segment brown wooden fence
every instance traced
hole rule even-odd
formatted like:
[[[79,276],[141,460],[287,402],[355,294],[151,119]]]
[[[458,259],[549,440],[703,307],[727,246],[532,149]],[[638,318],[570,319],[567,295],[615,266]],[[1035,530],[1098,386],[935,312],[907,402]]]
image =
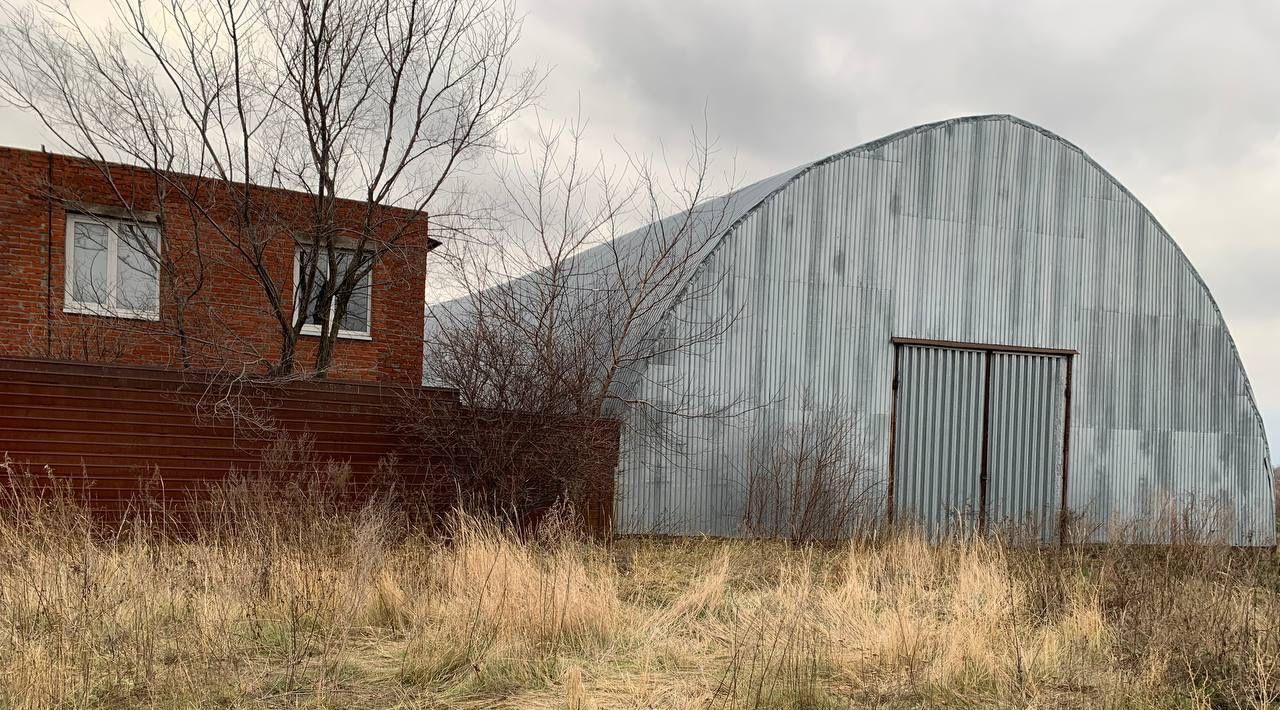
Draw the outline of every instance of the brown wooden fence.
[[[510,486],[563,486],[566,470],[596,483],[574,488],[593,528],[607,529],[612,513],[612,472],[617,460],[618,429],[613,422],[562,420],[549,424],[516,414],[473,411],[461,406],[452,390],[316,380],[247,388],[211,373],[178,372],[159,368],[0,358],[0,453],[8,456],[14,469],[43,475],[45,470],[83,490],[96,509],[116,513],[137,507],[140,496],[160,496],[178,507],[235,471],[246,477],[267,476],[282,482],[295,473],[279,460],[281,441],[306,450],[306,462],[325,462],[344,471],[344,485],[356,488],[395,487],[398,495],[440,507],[457,495],[520,495],[526,504],[541,505],[561,492],[514,490]],[[494,483],[493,458],[486,449],[502,441],[501,465],[522,469],[501,471],[506,487]]]

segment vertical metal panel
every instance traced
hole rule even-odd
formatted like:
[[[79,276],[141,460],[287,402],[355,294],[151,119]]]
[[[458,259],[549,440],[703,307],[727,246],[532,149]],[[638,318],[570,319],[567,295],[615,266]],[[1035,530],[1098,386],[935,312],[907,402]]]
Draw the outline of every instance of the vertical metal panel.
[[[1275,539],[1268,455],[1259,415],[1229,333],[1208,291],[1175,243],[1138,201],[1075,146],[1037,127],[1009,116],[983,116],[917,127],[746,188],[734,197],[742,208],[699,272],[724,284],[714,297],[675,304],[663,323],[675,335],[721,313],[741,311],[735,326],[717,343],[671,357],[661,373],[646,372],[637,399],[664,402],[696,400],[708,411],[726,407],[733,414],[716,426],[697,418],[671,421],[662,441],[643,435],[645,415],[635,413],[618,481],[621,530],[737,534],[743,496],[739,462],[744,443],[758,427],[792,418],[801,398],[845,410],[882,433],[872,459],[887,472],[894,336],[1075,350],[1068,505],[1072,513],[1103,523],[1148,519],[1164,505],[1192,506],[1199,501],[1227,501],[1232,517],[1226,537],[1239,544],[1268,544]],[[1012,396],[1041,386],[1034,368],[1007,382]],[[1036,495],[1025,487],[1013,487],[1001,503],[1021,512]]]
[[[932,536],[962,533],[975,527],[979,517],[981,457],[982,453],[986,354],[980,351],[903,345],[900,354],[895,448],[897,452],[894,476],[895,520],[919,524]]]
[[[989,530],[1005,529],[1014,535],[1029,534],[1048,540],[1056,536],[1060,501],[1064,436],[1066,358],[1059,356],[997,352],[992,354],[990,458],[987,516]]]
[[[163,368],[0,358],[0,401],[11,403],[0,411],[0,450],[22,470],[38,472],[48,467],[51,477],[38,476],[30,482],[40,487],[60,480],[91,509],[110,516],[160,511],[162,520],[192,521],[209,499],[212,485],[223,482],[232,470],[253,476],[260,471],[278,483],[305,476],[312,461],[341,461],[348,477],[341,497],[357,504],[367,494],[401,496],[410,506],[447,504],[453,483],[440,464],[466,469],[476,434],[489,440],[522,421],[518,414],[506,419],[489,413],[474,426],[496,426],[491,434],[479,428],[440,426],[448,436],[432,442],[412,440],[403,430],[407,404],[413,403],[420,425],[464,413],[455,391],[334,380],[302,381],[241,391],[244,405],[269,418],[279,432],[308,437],[308,455],[293,463],[274,461],[272,470],[262,471],[263,457],[275,439],[244,431],[228,418],[201,416],[196,405],[202,394],[217,386],[213,373]],[[604,474],[612,467],[617,429],[598,420],[580,420],[532,430],[511,445],[523,448],[522,466],[558,469],[565,463],[546,453],[565,450],[564,435],[593,448]],[[608,494],[603,501],[585,501],[584,511],[592,525],[607,528],[612,500]]]

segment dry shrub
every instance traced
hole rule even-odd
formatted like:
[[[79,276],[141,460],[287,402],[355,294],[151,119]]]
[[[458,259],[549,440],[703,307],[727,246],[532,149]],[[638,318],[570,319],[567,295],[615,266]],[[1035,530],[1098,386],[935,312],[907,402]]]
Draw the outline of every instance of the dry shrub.
[[[745,456],[746,497],[742,523],[744,531],[753,536],[789,540],[800,543],[864,536],[877,527],[882,481],[874,461],[875,439],[842,405],[820,411],[806,398],[797,421],[777,426],[766,425],[756,434]]]
[[[618,422],[594,417],[572,417],[555,410],[502,410],[459,408],[456,403],[418,392],[405,392],[400,398],[400,428],[409,442],[411,455],[433,462],[422,495],[435,510],[460,509],[481,517],[505,516],[527,522],[565,501],[571,501],[579,512],[588,519],[598,516],[614,497],[613,470],[617,460]]]

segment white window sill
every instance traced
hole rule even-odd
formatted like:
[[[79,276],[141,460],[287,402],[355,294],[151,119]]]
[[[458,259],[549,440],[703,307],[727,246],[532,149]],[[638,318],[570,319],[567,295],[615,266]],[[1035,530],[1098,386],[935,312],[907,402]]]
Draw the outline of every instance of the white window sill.
[[[370,333],[339,330],[336,338],[341,339],[365,341],[372,341],[373,339]],[[301,331],[301,335],[315,337],[319,337],[322,335],[321,330],[317,327],[310,327],[304,326]]]
[[[63,310],[67,313],[134,320],[149,321],[154,322],[159,321],[159,312],[136,311],[128,309],[118,309],[98,304],[93,304],[70,302],[65,302]]]

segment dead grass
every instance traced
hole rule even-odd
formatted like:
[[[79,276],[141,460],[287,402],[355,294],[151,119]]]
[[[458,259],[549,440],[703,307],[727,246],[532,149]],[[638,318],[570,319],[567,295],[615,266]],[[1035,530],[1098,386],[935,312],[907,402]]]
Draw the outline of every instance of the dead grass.
[[[1271,554],[1209,546],[1019,549],[990,540],[930,546],[906,532],[868,543],[802,547],[773,542],[631,539],[606,548],[553,524],[523,539],[492,523],[457,515],[434,537],[419,536],[396,522],[395,512],[374,506],[353,514],[295,507],[292,519],[258,514],[193,540],[163,541],[144,525],[103,536],[72,503],[25,498],[7,501],[0,525],[0,706],[11,708],[254,707],[575,708],[1114,707],[1271,707],[1280,692],[1280,570]]]

